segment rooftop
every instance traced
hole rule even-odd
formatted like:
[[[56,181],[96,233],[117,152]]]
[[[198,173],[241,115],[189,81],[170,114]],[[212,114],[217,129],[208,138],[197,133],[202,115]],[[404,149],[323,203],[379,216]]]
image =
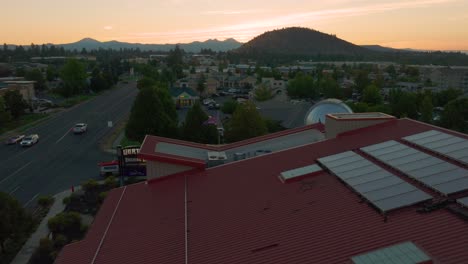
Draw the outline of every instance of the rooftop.
[[[420,203],[399,208],[383,214],[327,168],[320,171],[314,166],[311,171],[316,173],[297,181],[283,182],[278,177],[281,173],[316,164],[318,159],[350,151],[434,198],[431,204],[446,198],[403,174],[363,154],[358,149],[392,140],[402,142],[402,138],[431,130],[435,130],[466,139],[468,136],[408,119],[394,120],[341,134],[334,138],[207,169],[176,174],[159,181],[140,183],[116,189],[110,192],[83,241],[65,246],[55,263],[264,263],[365,263],[358,260],[380,256],[384,252],[391,252],[401,257],[408,257],[407,250],[414,252],[422,259],[429,259],[435,263],[468,263],[468,222],[449,209],[466,210],[455,202],[448,206],[419,213],[420,208],[433,208],[427,203]],[[447,197],[456,199],[468,196],[465,191]]]
[[[332,113],[328,114],[328,116],[334,119],[339,120],[347,120],[366,119],[374,119],[372,120],[379,119],[396,119],[393,116],[378,112],[373,112],[375,113]]]

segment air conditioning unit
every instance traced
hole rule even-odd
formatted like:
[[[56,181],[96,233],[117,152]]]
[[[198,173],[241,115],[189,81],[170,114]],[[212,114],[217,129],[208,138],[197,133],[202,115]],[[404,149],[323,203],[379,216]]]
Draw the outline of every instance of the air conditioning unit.
[[[227,156],[225,152],[221,152],[209,151],[211,152],[207,152],[208,163],[208,167],[211,167],[219,165],[224,164],[224,161],[227,160]]]

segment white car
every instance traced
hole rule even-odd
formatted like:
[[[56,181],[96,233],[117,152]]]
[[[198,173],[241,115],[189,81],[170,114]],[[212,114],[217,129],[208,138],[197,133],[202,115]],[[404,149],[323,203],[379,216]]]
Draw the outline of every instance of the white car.
[[[39,140],[39,136],[36,134],[32,134],[23,138],[21,142],[20,141],[20,146],[24,147],[28,147],[33,145],[37,143]]]
[[[73,130],[73,133],[77,134],[81,134],[86,132],[87,130],[87,124],[85,123],[79,123],[75,124],[75,125],[72,130]]]

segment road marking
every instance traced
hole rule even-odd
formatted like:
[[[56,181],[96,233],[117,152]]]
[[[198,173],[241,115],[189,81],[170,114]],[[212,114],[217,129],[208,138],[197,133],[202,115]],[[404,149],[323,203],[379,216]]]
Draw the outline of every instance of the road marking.
[[[13,191],[9,192],[10,196],[12,194],[20,188],[20,186],[16,187]]]
[[[22,206],[25,207],[35,199],[39,194],[38,192],[37,194],[33,196],[34,197]]]
[[[32,161],[28,162],[28,163],[24,165],[20,168],[8,176],[2,180],[0,181],[0,185],[1,184],[5,181],[11,177],[15,175],[25,168],[26,167],[31,163],[33,162]]]
[[[54,143],[56,144],[61,141],[64,137],[68,135],[68,134],[71,130],[73,128],[69,128],[71,129],[67,130],[67,132],[59,139]]]

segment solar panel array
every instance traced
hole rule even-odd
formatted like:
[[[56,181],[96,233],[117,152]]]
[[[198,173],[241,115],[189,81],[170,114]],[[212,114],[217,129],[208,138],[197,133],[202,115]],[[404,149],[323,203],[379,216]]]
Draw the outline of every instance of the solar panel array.
[[[438,131],[434,130],[429,131],[413,135],[403,138],[405,140],[414,144],[430,150],[453,159],[468,165],[468,140]]]
[[[351,151],[341,153],[317,159],[319,162],[370,202],[380,210],[384,212],[413,204],[430,199],[431,196],[414,187],[410,184],[359,155]]]
[[[361,150],[373,157],[429,187],[445,195],[447,195],[468,189],[468,170],[452,164],[395,141],[392,140],[362,148]]]

